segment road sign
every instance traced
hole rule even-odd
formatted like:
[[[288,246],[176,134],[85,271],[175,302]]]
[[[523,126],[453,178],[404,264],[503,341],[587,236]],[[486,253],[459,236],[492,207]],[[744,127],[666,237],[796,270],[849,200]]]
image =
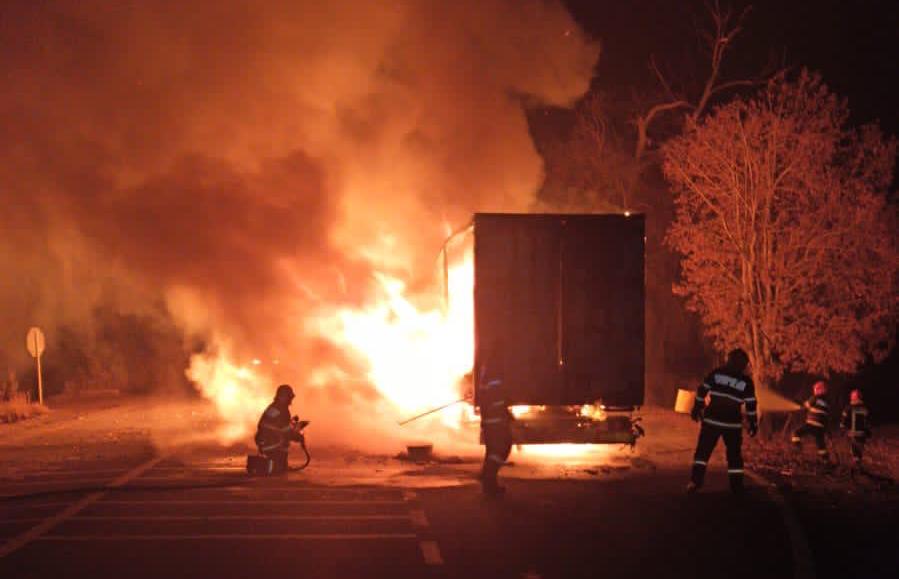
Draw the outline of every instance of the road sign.
[[[28,332],[26,338],[26,346],[31,356],[35,358],[36,362],[36,369],[39,404],[43,404],[42,380],[41,363],[41,356],[45,349],[45,338],[41,329],[37,327],[31,327]]]
[[[28,332],[26,339],[26,346],[32,357],[36,358],[42,355],[45,349],[45,336],[41,329],[37,327],[31,327]]]

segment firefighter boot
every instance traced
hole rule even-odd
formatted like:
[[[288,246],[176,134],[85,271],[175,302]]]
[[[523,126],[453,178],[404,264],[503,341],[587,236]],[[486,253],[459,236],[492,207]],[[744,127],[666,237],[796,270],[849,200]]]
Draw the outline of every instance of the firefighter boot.
[[[744,483],[744,476],[742,472],[737,473],[731,472],[728,476],[730,489],[734,496],[742,496],[745,490]]]
[[[499,466],[494,460],[486,460],[481,475],[481,482],[482,490],[485,495],[493,497],[502,495],[505,491],[505,488],[499,485],[497,479],[499,468]]]
[[[706,465],[705,461],[700,461],[696,460],[693,465],[691,475],[691,479],[686,488],[687,494],[693,494],[699,490],[703,485],[707,465]]]

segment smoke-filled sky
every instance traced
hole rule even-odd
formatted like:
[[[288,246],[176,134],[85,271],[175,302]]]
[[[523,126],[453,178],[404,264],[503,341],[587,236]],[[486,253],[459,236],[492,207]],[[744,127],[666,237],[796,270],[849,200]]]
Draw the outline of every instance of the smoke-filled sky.
[[[448,227],[459,227],[476,210],[526,210],[541,181],[541,163],[528,132],[525,110],[529,105],[569,105],[589,87],[599,48],[587,39],[560,3],[543,0],[401,1],[43,1],[5,1],[0,8],[0,67],[5,85],[0,97],[0,271],[0,343],[8,360],[20,361],[24,333],[32,323],[47,327],[50,338],[60,323],[86,327],[92,308],[101,301],[129,312],[154,311],[161,303],[185,333],[211,342],[226,340],[241,356],[261,352],[304,358],[321,354],[300,338],[303,316],[318,304],[360,301],[374,269],[386,270],[413,284],[426,275]]]

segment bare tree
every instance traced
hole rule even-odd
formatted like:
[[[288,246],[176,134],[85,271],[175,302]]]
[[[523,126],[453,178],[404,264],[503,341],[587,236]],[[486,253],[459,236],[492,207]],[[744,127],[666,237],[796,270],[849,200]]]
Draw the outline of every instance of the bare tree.
[[[721,350],[739,346],[749,352],[756,381],[768,386],[786,369],[822,374],[855,371],[868,354],[885,355],[895,330],[899,262],[894,208],[886,204],[896,151],[895,140],[884,139],[875,125],[853,130],[847,126],[848,106],[827,90],[819,77],[803,71],[794,83],[779,74],[753,99],[735,101],[714,111],[703,120],[691,121],[685,133],[664,145],[664,173],[673,188],[677,213],[666,241],[682,255],[682,282],[675,288],[700,315],[707,331]]]
[[[663,98],[649,105],[647,109],[636,114],[632,121],[636,130],[634,156],[639,162],[646,153],[649,142],[649,129],[662,114],[678,111],[683,112],[690,121],[695,122],[706,113],[713,97],[732,89],[756,85],[771,74],[763,72],[756,77],[725,80],[722,77],[722,70],[725,59],[735,40],[742,31],[745,19],[751,10],[751,5],[737,15],[728,8],[722,8],[717,0],[706,7],[712,25],[707,29],[699,29],[698,33],[706,48],[709,60],[707,74],[698,95],[691,100],[685,89],[677,90],[662,71],[654,56],[650,58],[649,67],[659,83]]]

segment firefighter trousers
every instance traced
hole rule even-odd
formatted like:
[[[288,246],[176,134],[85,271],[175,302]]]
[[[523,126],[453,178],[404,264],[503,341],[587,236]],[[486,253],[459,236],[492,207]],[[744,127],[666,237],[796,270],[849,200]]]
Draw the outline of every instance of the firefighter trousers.
[[[692,482],[698,487],[702,487],[709,459],[720,437],[724,439],[728,466],[728,476],[731,489],[735,492],[743,491],[743,479],[744,475],[742,453],[742,428],[729,428],[703,423],[700,430],[692,470]]]
[[[272,470],[272,474],[279,474],[286,473],[288,468],[288,451],[280,449],[276,449],[274,450],[270,450],[263,453],[264,456],[272,460],[273,464]]]
[[[508,425],[490,425],[483,428],[485,448],[485,456],[481,474],[482,486],[486,492],[496,491],[499,487],[497,478],[499,470],[511,454],[512,442],[511,432]]]
[[[849,439],[850,452],[854,463],[859,464],[861,463],[863,456],[865,444],[865,437],[856,437],[850,436]]]
[[[802,437],[808,435],[812,436],[815,442],[818,458],[827,462],[829,455],[826,444],[826,433],[825,428],[806,422],[792,434],[791,442],[798,447],[801,445]]]

